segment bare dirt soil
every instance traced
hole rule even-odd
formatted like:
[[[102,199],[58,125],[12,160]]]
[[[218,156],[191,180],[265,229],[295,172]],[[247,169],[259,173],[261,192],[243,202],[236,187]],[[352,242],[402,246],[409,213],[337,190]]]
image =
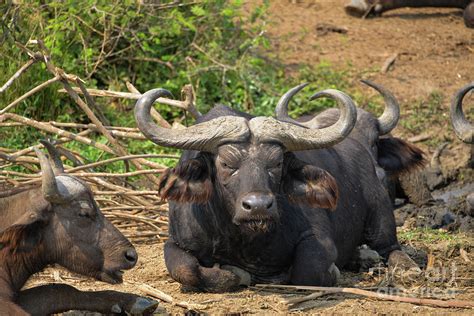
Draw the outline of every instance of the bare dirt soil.
[[[415,102],[426,100],[434,92],[441,92],[445,98],[440,116],[434,124],[425,124],[430,137],[451,142],[442,160],[443,166],[451,170],[466,164],[469,147],[456,140],[448,122],[448,107],[450,96],[459,88],[474,79],[474,30],[464,27],[460,10],[446,9],[405,9],[387,13],[381,18],[362,20],[346,16],[342,8],[347,0],[291,1],[271,1],[269,12],[268,35],[271,40],[272,52],[283,61],[290,75],[296,71],[301,63],[317,63],[327,60],[336,68],[349,70],[351,79],[356,87],[359,78],[369,78],[386,86],[399,98],[402,106],[402,120],[418,113],[411,105]],[[404,291],[393,294],[421,297],[452,298],[474,302],[474,246],[472,235],[440,231],[439,235],[429,236],[422,232],[401,227],[399,231],[401,240],[405,248],[426,272],[427,266],[433,274],[425,273],[415,279],[390,277],[385,269],[360,272],[343,272],[340,285],[363,288],[385,287],[391,284]],[[287,291],[276,293],[253,288],[234,293],[220,294],[189,293],[185,291],[168,276],[163,259],[163,245],[159,243],[137,243],[137,247],[140,257],[137,267],[125,274],[125,284],[112,286],[73,275],[62,269],[49,269],[32,278],[27,286],[53,282],[66,282],[82,289],[111,289],[144,294],[137,286],[144,283],[171,295],[177,300],[203,304],[208,307],[201,312],[213,314],[263,314],[288,313],[288,307],[280,301],[285,298],[305,295],[309,292]],[[436,308],[395,302],[388,302],[349,295],[332,294],[295,306],[294,313],[365,313],[441,313],[446,314],[473,313],[473,310]],[[386,60],[394,54],[398,54],[392,67],[387,73],[381,73],[380,69]],[[160,303],[170,314],[183,314],[185,309],[165,303]],[[412,132],[401,127],[395,131],[395,135],[413,136]],[[430,142],[418,143],[430,154],[435,148]],[[474,104],[474,96],[469,96],[467,103]],[[464,183],[472,183],[474,179],[464,179]],[[374,94],[368,88],[365,93]]]

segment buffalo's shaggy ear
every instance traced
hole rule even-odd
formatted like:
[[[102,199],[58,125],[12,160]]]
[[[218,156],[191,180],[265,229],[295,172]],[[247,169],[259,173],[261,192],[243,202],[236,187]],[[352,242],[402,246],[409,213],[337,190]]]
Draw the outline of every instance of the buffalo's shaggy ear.
[[[293,156],[288,163],[287,169],[283,181],[283,189],[292,203],[309,205],[312,207],[319,207],[333,210],[336,208],[338,199],[338,188],[337,183],[333,176],[326,171],[317,167],[304,163]]]
[[[169,168],[163,173],[159,179],[159,194],[160,198],[184,203],[188,202],[193,203],[205,203],[210,199],[213,187],[211,178],[212,168],[209,157],[205,154],[200,154],[195,158],[181,162],[174,168]]]
[[[42,240],[42,232],[41,228],[46,224],[47,218],[42,211],[27,213],[21,217],[12,225],[0,232],[0,250],[5,249],[9,249],[10,252],[15,253],[32,251]]]
[[[380,138],[377,145],[378,151],[378,162],[381,167],[387,171],[397,174],[410,171],[423,166],[426,162],[423,156],[423,151],[414,145],[394,137],[389,137],[387,138]]]

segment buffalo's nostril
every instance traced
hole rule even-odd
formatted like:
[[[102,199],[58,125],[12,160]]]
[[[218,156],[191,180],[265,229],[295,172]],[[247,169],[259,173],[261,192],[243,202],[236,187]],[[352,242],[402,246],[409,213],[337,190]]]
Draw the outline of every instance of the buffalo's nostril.
[[[243,200],[242,205],[245,210],[251,210],[252,208],[252,206],[248,203],[244,201]]]
[[[265,212],[269,210],[273,207],[274,203],[274,197],[272,194],[258,193],[250,193],[245,196],[242,199],[241,205],[243,210],[247,212]]]
[[[125,252],[125,256],[126,260],[133,264],[137,263],[138,255],[135,249],[131,248]]]

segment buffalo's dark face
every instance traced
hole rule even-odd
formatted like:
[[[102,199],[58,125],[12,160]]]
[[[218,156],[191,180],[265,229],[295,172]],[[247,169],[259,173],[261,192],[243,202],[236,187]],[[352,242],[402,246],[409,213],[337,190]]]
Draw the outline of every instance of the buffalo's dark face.
[[[265,143],[233,143],[220,146],[215,155],[201,153],[195,158],[181,162],[175,169],[170,169],[161,176],[160,195],[164,198],[181,202],[206,203],[213,194],[219,194],[218,199],[230,214],[233,223],[245,231],[258,232],[268,232],[278,223],[282,211],[278,203],[278,197],[283,196],[290,201],[296,204],[312,207],[335,208],[338,196],[337,184],[334,178],[326,171],[298,160],[291,152],[285,152],[281,145]]]
[[[216,175],[216,183],[220,186],[229,209],[233,212],[233,223],[255,231],[268,231],[279,219],[279,210],[276,197],[280,192],[280,187],[283,171],[284,154],[281,146],[270,144],[229,144],[220,147],[215,157]]]

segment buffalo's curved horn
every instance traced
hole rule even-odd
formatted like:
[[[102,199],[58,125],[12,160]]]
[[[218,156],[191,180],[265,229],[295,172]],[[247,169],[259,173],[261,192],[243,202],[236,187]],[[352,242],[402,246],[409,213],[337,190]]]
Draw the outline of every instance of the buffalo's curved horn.
[[[275,114],[277,119],[284,122],[287,122],[295,124],[302,126],[311,127],[303,123],[301,123],[291,118],[288,113],[288,109],[289,103],[293,96],[295,95],[305,87],[309,84],[308,83],[304,83],[294,87],[285,93],[279,100],[275,109]]]
[[[64,173],[64,167],[60,158],[60,154],[53,144],[48,141],[44,140],[40,140],[40,142],[47,150],[49,154],[49,161],[51,162],[51,166],[55,175],[57,176]]]
[[[379,135],[384,135],[388,133],[393,130],[396,126],[398,122],[400,115],[400,108],[398,103],[396,99],[391,92],[386,89],[380,85],[374,83],[368,80],[361,80],[361,82],[371,87],[379,92],[383,96],[385,104],[385,109],[382,115],[378,118],[380,133]]]
[[[39,160],[42,173],[42,189],[43,195],[46,200],[50,202],[54,202],[58,203],[62,202],[66,200],[61,194],[58,187],[53,169],[48,159],[45,154],[36,147],[33,147]]]
[[[312,96],[310,100],[323,97],[329,97],[337,100],[340,107],[341,114],[337,122],[328,127],[319,129],[307,128],[301,126],[271,118],[259,117],[250,120],[249,125],[253,135],[259,142],[277,142],[282,144],[288,151],[297,151],[314,149],[328,147],[342,141],[351,131],[356,123],[357,115],[357,111],[354,103],[350,97],[344,93],[337,90],[329,89],[317,93]],[[288,91],[280,100],[279,104],[287,104],[293,96],[305,86],[300,85]]]
[[[172,97],[172,94],[167,90],[159,88],[151,90],[143,94],[136,103],[134,113],[137,124],[142,133],[149,139],[155,143],[162,146],[181,149],[205,151],[215,153],[219,145],[228,141],[237,142],[247,140],[250,134],[246,119],[241,117],[225,116],[214,119],[194,125],[184,129],[174,130],[160,127],[153,122],[150,113],[151,107],[156,100],[161,97]]]
[[[468,92],[474,88],[474,81],[459,90],[454,96],[452,100],[450,111],[450,115],[453,128],[458,138],[465,142],[470,144],[474,143],[474,125],[470,123],[464,115],[462,107],[463,99]]]

